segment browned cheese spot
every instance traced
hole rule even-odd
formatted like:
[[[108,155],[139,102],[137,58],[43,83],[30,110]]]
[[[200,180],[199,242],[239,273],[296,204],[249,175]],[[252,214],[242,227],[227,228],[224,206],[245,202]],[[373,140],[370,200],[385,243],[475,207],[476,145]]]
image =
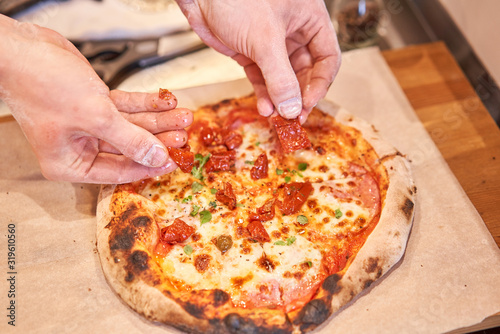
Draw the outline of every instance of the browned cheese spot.
[[[195,262],[194,264],[197,271],[201,273],[205,272],[208,268],[210,263],[211,257],[210,255],[206,254],[202,254],[195,257]]]
[[[253,275],[250,271],[246,276],[242,277],[235,277],[231,278],[231,284],[236,288],[241,288],[245,283],[249,281],[253,278]]]
[[[257,259],[257,263],[260,268],[264,269],[269,272],[273,272],[271,271],[275,269],[275,264],[268,258],[264,254],[258,261]]]

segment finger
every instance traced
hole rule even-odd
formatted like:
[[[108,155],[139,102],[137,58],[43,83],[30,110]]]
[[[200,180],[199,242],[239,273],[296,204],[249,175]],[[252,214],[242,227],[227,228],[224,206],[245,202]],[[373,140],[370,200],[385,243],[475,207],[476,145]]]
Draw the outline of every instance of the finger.
[[[118,184],[131,182],[162,175],[170,172],[176,169],[177,165],[170,158],[160,167],[155,168],[144,166],[133,161],[122,155],[118,155],[106,153],[99,153],[95,159],[91,167],[83,177],[75,176],[75,180],[69,180],[67,181],[106,184]]]
[[[177,105],[177,98],[173,94],[167,99],[160,99],[158,93],[129,92],[126,92],[118,90],[112,90],[110,93],[110,98],[118,109],[118,110],[131,113],[137,112],[169,110],[174,109]]]
[[[273,48],[266,47],[255,52],[259,53],[256,62],[260,69],[264,78],[269,96],[273,103],[277,108],[278,113],[285,118],[291,119],[297,117],[302,110],[302,98],[299,83],[289,60],[284,39],[284,33],[282,35],[277,33],[277,37],[270,44],[276,46]]]
[[[329,23],[322,26],[318,33],[314,36],[308,46],[313,60],[313,65],[309,79],[309,83],[303,90],[304,109],[309,110],[322,98],[326,95],[327,91],[337,74],[341,64],[341,55],[335,32],[331,24],[328,20]]]
[[[257,98],[257,107],[259,114],[265,117],[269,117],[274,111],[274,106],[272,102],[268,93],[266,85],[259,68],[256,64],[252,62],[244,67],[245,72],[249,80],[253,84],[255,94]]]
[[[157,134],[156,137],[162,142],[164,146],[169,147],[173,147],[178,148],[182,147],[186,144],[188,139],[188,133],[184,130],[177,131],[170,131]],[[106,142],[101,140],[99,143],[99,150],[100,152],[116,154],[122,154],[119,150],[110,144]]]
[[[186,0],[176,0],[181,10],[187,19],[191,27],[202,40],[205,44],[211,47],[215,50],[227,56],[232,57],[237,53],[227,46],[218,38],[217,38],[209,27],[200,7],[200,3],[198,1]]]
[[[188,127],[193,122],[193,115],[191,111],[183,108],[179,108],[168,111],[158,112],[128,113],[125,112],[121,114],[126,120],[145,129],[151,133],[155,134],[167,131],[182,129]]]
[[[149,167],[159,167],[167,162],[168,153],[162,142],[152,134],[146,130],[125,120],[118,111],[110,99],[105,96],[93,97],[101,100],[94,104],[102,110],[94,110],[95,117],[90,120],[89,131],[91,135],[107,142],[118,150],[123,154],[136,162]]]

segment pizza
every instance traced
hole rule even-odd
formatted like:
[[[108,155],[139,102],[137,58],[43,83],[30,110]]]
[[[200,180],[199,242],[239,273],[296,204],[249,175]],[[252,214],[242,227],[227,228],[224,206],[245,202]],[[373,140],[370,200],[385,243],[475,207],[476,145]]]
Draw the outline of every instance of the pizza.
[[[416,190],[411,178],[409,163],[405,156],[382,140],[374,127],[327,101],[321,101],[304,124],[276,116],[265,118],[257,113],[255,95],[229,99],[201,107],[195,112],[193,124],[187,128],[189,139],[187,146],[169,149],[170,156],[180,168],[163,176],[127,184],[102,186],[98,206],[98,249],[104,273],[111,287],[134,310],[148,319],[191,333],[304,333],[315,329],[385,274],[403,255],[412,224]]]

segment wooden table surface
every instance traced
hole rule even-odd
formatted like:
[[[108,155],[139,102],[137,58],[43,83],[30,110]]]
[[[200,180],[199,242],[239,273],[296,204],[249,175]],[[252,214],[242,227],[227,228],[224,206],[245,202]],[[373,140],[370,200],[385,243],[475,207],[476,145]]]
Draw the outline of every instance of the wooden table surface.
[[[384,51],[383,55],[418,116],[463,188],[481,216],[497,244],[500,248],[500,133],[499,129],[459,67],[451,54],[442,42],[406,47],[402,49]]]

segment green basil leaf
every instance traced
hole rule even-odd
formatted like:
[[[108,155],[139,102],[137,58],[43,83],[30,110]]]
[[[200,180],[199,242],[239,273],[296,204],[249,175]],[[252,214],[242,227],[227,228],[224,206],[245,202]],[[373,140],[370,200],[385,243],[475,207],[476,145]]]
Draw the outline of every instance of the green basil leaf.
[[[298,217],[297,215],[297,221],[300,225],[304,225],[308,223],[308,219],[307,217],[303,215],[299,215]]]
[[[200,225],[202,225],[211,221],[212,217],[212,215],[209,210],[204,210],[200,212]]]
[[[299,163],[298,167],[299,171],[305,171],[307,169],[308,165],[307,163]]]
[[[197,193],[201,191],[203,189],[203,185],[198,182],[194,181],[196,182],[193,182],[192,187],[192,191],[193,193]]]
[[[187,246],[186,244],[183,248],[184,253],[189,256],[193,253],[193,249],[191,245],[190,247],[189,243]]]
[[[200,207],[197,205],[193,205],[192,208],[192,210],[190,214],[192,217],[196,216],[198,214]]]

